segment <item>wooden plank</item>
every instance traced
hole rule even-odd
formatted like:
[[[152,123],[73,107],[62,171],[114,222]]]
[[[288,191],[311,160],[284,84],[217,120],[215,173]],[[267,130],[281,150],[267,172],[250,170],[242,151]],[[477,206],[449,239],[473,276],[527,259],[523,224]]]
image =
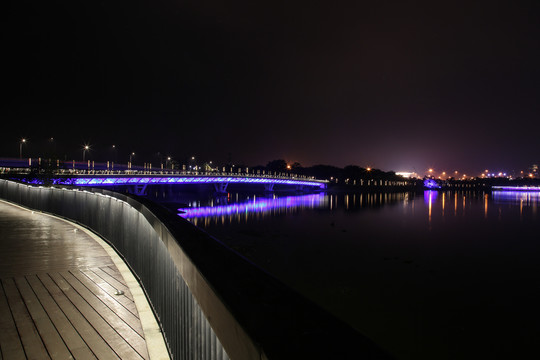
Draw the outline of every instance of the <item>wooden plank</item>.
[[[2,230],[2,241],[0,255],[0,277],[10,277],[28,275],[40,272],[50,272],[54,270],[77,268],[83,266],[92,267],[114,265],[106,251],[85,232],[75,230],[74,226],[64,221],[37,213],[33,213],[2,202],[0,206],[0,226]],[[59,254],[67,254],[75,256],[59,256]]]
[[[36,275],[26,277],[26,279],[54,325],[75,359],[95,359],[94,355],[88,346],[84,341],[61,309]]]
[[[70,300],[64,292],[52,279],[48,274],[40,274],[38,277],[58,305],[85,342],[97,358],[117,358],[119,357],[87,320]],[[69,288],[64,290],[69,291]]]
[[[83,283],[70,272],[62,272],[61,275],[97,313],[120,335],[143,357],[148,357],[147,350],[142,330],[142,327],[139,332],[133,327],[140,327],[140,323],[139,319],[135,317],[121,305],[112,299],[105,293],[98,288],[96,292],[91,291],[86,287],[86,283]]]
[[[22,344],[20,340],[14,320],[6,298],[2,284],[3,281],[0,281],[0,347],[2,356],[8,359],[26,359]]]
[[[50,358],[40,336],[30,315],[27,310],[13,279],[11,278],[2,280],[5,293],[14,318],[23,347],[27,357],[34,359],[48,359]]]
[[[60,336],[52,322],[34,293],[25,278],[17,277],[19,278],[15,278],[15,283],[24,301],[30,315],[49,354],[52,358],[63,359],[68,359],[72,356],[70,352]]]
[[[120,356],[124,358],[136,358],[137,351],[147,358],[146,343],[133,297],[122,276],[105,250],[85,232],[76,230],[74,226],[61,220],[28,211],[6,204],[0,204],[0,229],[2,233],[0,245],[0,277],[12,282],[27,317],[34,328],[34,336],[40,336],[43,348],[55,357],[63,358],[67,349],[74,358],[111,358]],[[23,357],[27,357],[25,346],[18,333],[18,320],[13,317],[13,310],[2,286],[0,285],[5,306],[0,315],[0,322],[7,330],[0,329],[0,341],[10,342],[7,347],[0,342],[0,360],[15,358],[15,354],[6,357],[6,349],[18,347]],[[105,310],[98,312],[76,291],[75,286],[99,310],[99,302],[103,304]],[[83,275],[78,269],[96,268],[97,273],[89,271]],[[124,335],[128,340],[139,339],[131,345],[120,334]],[[123,291],[124,295],[113,295],[117,289]],[[63,282],[55,277],[64,272]],[[73,287],[66,286],[67,278],[73,283]],[[110,327],[109,321],[117,328]],[[105,271],[97,268],[104,267]],[[91,296],[91,292],[98,293]]]
[[[105,281],[109,283],[112,287],[116,288],[116,289],[124,291],[125,295],[131,300],[133,300],[133,299],[132,295],[124,281],[123,277],[119,276],[112,276],[101,268],[93,268],[92,271],[93,271]]]
[[[120,271],[119,270],[116,266],[100,266],[100,269],[107,273],[111,276],[115,278],[122,278],[123,280],[123,276],[122,276]]]
[[[112,286],[107,282],[97,275],[90,269],[84,270],[80,269],[81,274],[87,277],[98,286],[102,289],[109,294],[113,294],[114,298],[133,314],[135,317],[139,318],[137,309],[134,301],[130,299],[125,295],[114,295],[117,289]]]
[[[51,278],[71,302],[80,312],[84,317],[107,343],[118,355],[120,358],[133,359],[141,357],[119,333],[107,323],[95,309],[91,307],[85,299],[73,289],[59,273],[52,274],[49,274]]]

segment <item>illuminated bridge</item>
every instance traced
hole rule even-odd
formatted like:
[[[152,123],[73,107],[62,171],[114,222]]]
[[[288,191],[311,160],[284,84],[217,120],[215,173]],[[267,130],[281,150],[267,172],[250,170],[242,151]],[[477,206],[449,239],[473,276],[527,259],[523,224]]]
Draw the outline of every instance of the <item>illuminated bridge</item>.
[[[215,189],[217,193],[226,193],[228,184],[259,184],[264,186],[265,191],[273,191],[275,185],[292,186],[299,190],[309,189],[312,190],[325,189],[327,185],[328,181],[302,177],[271,175],[266,175],[222,173],[195,173],[189,172],[167,173],[163,174],[147,172],[122,172],[118,173],[104,173],[90,174],[86,173],[78,174],[55,174],[51,180],[54,185],[62,185],[96,187],[130,186],[136,194],[144,194],[148,185],[170,185],[193,184],[198,185],[207,184],[214,185]],[[30,179],[25,182],[36,184],[41,184],[45,181],[41,179]]]

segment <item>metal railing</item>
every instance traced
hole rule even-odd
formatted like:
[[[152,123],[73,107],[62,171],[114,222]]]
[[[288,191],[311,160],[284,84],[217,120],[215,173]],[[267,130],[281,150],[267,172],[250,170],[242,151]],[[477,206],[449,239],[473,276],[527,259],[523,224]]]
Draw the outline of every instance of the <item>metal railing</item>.
[[[259,173],[251,172],[235,172],[213,171],[200,171],[178,170],[91,170],[69,169],[60,169],[52,172],[51,175],[63,176],[68,175],[94,175],[98,176],[105,175],[164,175],[169,176],[173,175],[186,176],[213,176],[217,177],[221,176],[234,177],[266,178],[285,179],[303,179],[325,183],[329,181],[325,180],[319,180],[312,176],[308,176],[290,173],[270,172]],[[16,169],[11,169],[11,173],[16,174],[31,174],[33,169],[27,168],[18,168]],[[4,172],[8,173],[8,169]]]
[[[204,282],[197,269],[179,247],[163,224],[148,211],[143,216],[144,208],[127,198],[123,200],[106,194],[32,186],[0,180],[0,197],[30,208],[58,215],[85,225],[106,239],[118,252],[132,269],[142,284],[163,329],[170,353],[176,359],[229,359],[193,293],[185,280]],[[198,297],[216,298],[210,288],[204,294],[198,290]]]

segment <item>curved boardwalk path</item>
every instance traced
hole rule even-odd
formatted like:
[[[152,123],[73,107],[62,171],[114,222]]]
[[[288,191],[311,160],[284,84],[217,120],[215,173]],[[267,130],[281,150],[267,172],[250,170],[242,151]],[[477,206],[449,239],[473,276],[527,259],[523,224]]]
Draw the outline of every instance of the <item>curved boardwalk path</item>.
[[[31,211],[0,201],[0,359],[68,359],[72,358],[83,359],[102,358],[145,359],[149,358],[145,337],[134,299],[122,275],[105,249],[85,231],[72,223],[54,217]]]

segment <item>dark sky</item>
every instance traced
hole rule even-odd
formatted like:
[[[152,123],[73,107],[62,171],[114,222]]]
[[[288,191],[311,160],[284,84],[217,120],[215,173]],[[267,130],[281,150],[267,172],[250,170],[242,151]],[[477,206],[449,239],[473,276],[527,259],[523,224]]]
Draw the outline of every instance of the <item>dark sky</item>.
[[[29,137],[28,151],[39,152],[48,137],[54,137],[60,152],[81,158],[81,144],[92,143],[94,158],[104,157],[112,143],[124,152],[134,151],[146,159],[159,151],[179,158],[194,155],[201,159],[225,161],[231,152],[233,161],[257,166],[279,157],[306,165],[318,164],[374,166],[386,170],[424,170],[429,167],[447,171],[520,170],[540,161],[540,2],[428,1],[424,2],[244,1],[29,1],[19,0],[3,5],[2,33],[3,75],[2,139],[0,156],[18,157],[20,137]]]

